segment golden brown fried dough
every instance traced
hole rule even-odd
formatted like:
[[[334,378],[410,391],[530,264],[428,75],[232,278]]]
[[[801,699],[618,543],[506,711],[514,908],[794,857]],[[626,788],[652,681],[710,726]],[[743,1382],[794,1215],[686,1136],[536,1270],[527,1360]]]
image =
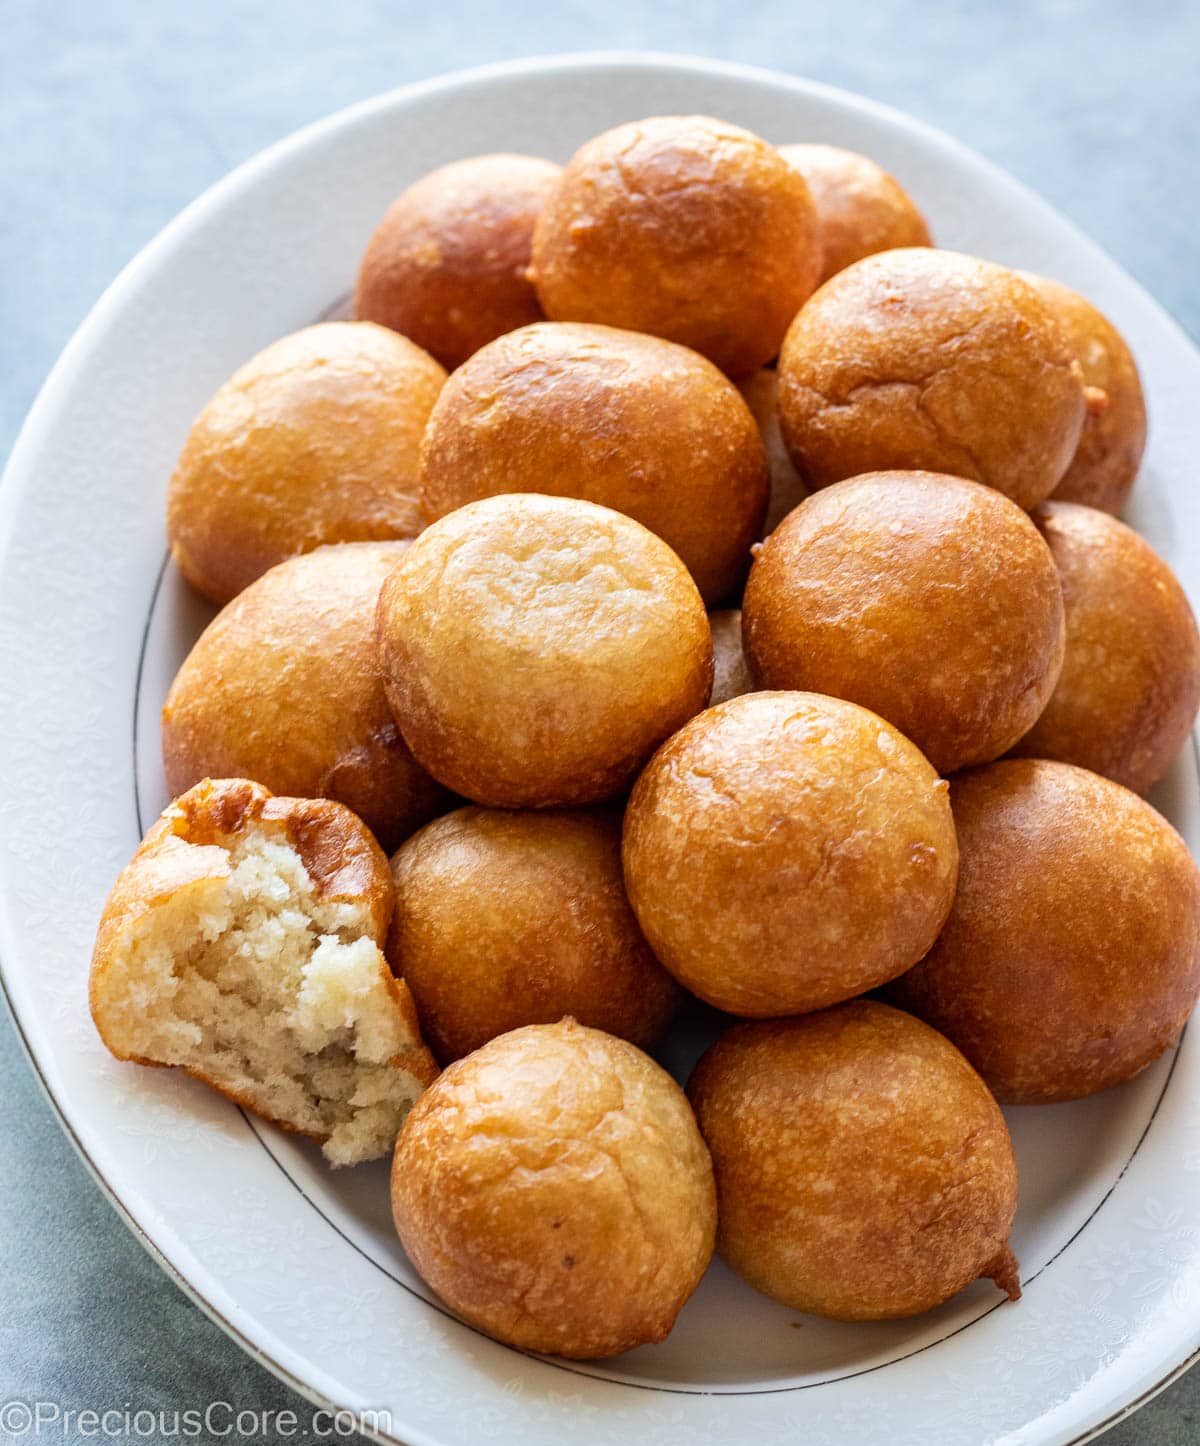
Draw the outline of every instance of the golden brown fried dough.
[[[739,608],[710,612],[709,621],[712,635],[714,659],[714,682],[708,706],[713,706],[754,690],[754,685],[745,656],[742,639],[742,613]]]
[[[779,403],[784,438],[809,487],[819,488],[859,474],[886,469],[926,469],[971,478],[994,487],[1028,510],[1047,497],[1062,478],[1076,450],[1086,411],[1080,367],[1049,309],[1034,288],[1010,270],[956,252],[911,247],[873,255],[838,273],[803,307],[790,328],[779,362]]]
[[[1017,1201],[1017,1169],[1003,1116],[980,1078],[953,1045],[917,1020],[878,1002],[855,1001],[805,1018],[737,1025],[708,1050],[687,1088],[713,1161],[718,1197],[718,1248],[732,1267],[756,1288],[793,1309],[842,1320],[877,1320],[914,1315],[937,1306],[979,1277],[990,1277],[1014,1299],[1020,1295],[1017,1265],[1007,1244]]]
[[[534,223],[562,168],[545,159],[524,155],[488,154],[450,163],[422,177],[398,196],[371,237],[362,260],[355,297],[355,315],[360,319],[380,323],[410,338],[451,370],[494,338],[538,320],[542,313],[528,275]]]
[[[358,817],[334,801],[276,797],[249,780],[205,780],[172,803],[152,827],[109,895],[98,931],[91,968],[90,1001],[94,1022],[107,1047],[119,1059],[181,1068],[239,1104],[292,1131],[320,1140],[331,1164],[352,1164],[387,1153],[411,1104],[437,1070],[421,1041],[411,998],[405,984],[392,976],[381,949],[394,903],[385,857]]]
[[[573,157],[539,217],[534,238],[532,275],[546,314],[556,320],[594,322],[652,333],[694,348],[732,376],[744,376],[774,357],[794,314],[816,284],[821,264],[815,209],[803,179],[764,140],[738,127],[703,116],[661,116],[611,129],[583,146]]]
[[[942,774],[994,759],[1013,746],[1038,718],[1060,674],[1064,647],[1063,603],[1053,558],[1027,514],[993,489],[954,477],[918,472],[882,472],[855,478],[814,494],[793,511],[759,549],[743,600],[744,642],[752,673],[760,687],[806,689],[851,700],[880,714],[916,744]]]
[[[907,969],[929,949],[949,910],[955,886],[956,847],[946,785],[912,744],[879,717],[852,704],[810,693],[752,693],[703,712],[660,748],[637,782],[626,812],[623,859],[627,889],[640,925],[660,961],[685,987],[721,1010],[758,1017],[805,1012],[860,994]]]
[[[1185,593],[1169,567],[1140,536],[1115,519],[1092,508],[1052,501],[1033,514],[1049,545],[1062,582],[1066,620],[1066,650],[1062,673],[1043,713],[1014,750],[1023,756],[1055,759],[1088,768],[1144,794],[1164,774],[1186,740],[1200,706],[1200,635]]]
[[[471,501],[507,492],[535,492],[580,498],[627,513],[666,541],[688,567],[707,602],[719,601],[744,580],[751,545],[759,535],[767,494],[766,464],[753,418],[738,391],[711,363],[687,348],[653,337],[601,326],[544,322],[499,339],[474,356],[449,381],[432,413],[422,449],[422,501],[430,522]]]
[[[432,358],[404,337],[369,323],[329,322],[313,326],[279,340],[251,360],[217,391],[191,429],[169,486],[167,529],[173,557],[190,584],[211,601],[221,606],[278,562],[328,543],[413,537],[419,530],[419,440],[446,373]]]
[[[1054,500],[1085,504],[1116,515],[1122,511],[1136,478],[1146,444],[1147,414],[1139,374],[1132,354],[1119,332],[1088,300],[1058,282],[1022,273],[1051,310],[1080,364],[1084,385],[1093,390],[1093,399],[1074,458],[1052,495]]]
[[[958,893],[945,929],[927,957],[892,987],[892,997],[948,1036],[977,1068],[999,1100],[1019,1105],[1081,1098],[1132,1077],[1175,1043],[1200,991],[1200,876],[1182,839],[1156,811],[1133,793],[1093,773],[1056,761],[1007,759],[953,780],[952,799],[961,857]]]
[[[162,715],[164,768],[170,792],[180,794],[204,777],[248,777],[283,795],[334,798],[355,810],[387,850],[395,847],[443,806],[447,795],[414,760],[394,721],[385,694],[374,641],[374,612],[382,581],[408,544],[354,543],[322,548],[275,566],[228,604],[197,641],[173,682]]]
[[[679,989],[650,952],[625,895],[620,858],[621,817],[615,812],[520,813],[469,807],[441,817],[409,839],[392,861],[397,904],[387,951],[395,971],[411,988],[426,1036],[442,1064],[468,1054],[496,1036],[525,1025],[557,1022],[566,1015],[647,1048],[657,1043],[679,1003]]]
[[[780,146],[780,155],[804,177],[816,206],[823,261],[821,282],[866,256],[893,248],[931,245],[928,225],[910,196],[893,176],[866,156],[836,146],[807,143]]]
[[[382,586],[377,613],[377,639],[389,702],[411,752],[436,779],[475,801],[499,807],[554,807],[590,803],[618,795],[658,744],[704,706],[713,683],[711,638],[702,600],[684,566],[667,545],[628,516],[580,500],[511,493],[470,504],[436,522],[416,540]]]
[[[773,369],[765,368],[740,381],[739,388],[757,423],[764,446],[769,478],[769,502],[762,530],[764,535],[769,535],[783,518],[807,496],[807,489],[789,454],[782,435],[778,409],[778,373]]]
[[[671,1077],[632,1045],[569,1020],[512,1031],[449,1067],[413,1111],[397,1143],[392,1182],[392,1209],[401,1241],[422,1278],[458,1313],[493,1337],[520,1348],[575,1358],[603,1357],[665,1338],[709,1263],[717,1221],[711,1163],[686,1099]]]

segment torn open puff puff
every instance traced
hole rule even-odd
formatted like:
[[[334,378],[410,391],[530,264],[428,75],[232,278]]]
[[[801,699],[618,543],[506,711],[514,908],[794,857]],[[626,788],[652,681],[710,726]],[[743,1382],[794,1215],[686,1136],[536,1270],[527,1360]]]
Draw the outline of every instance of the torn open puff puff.
[[[105,905],[92,961],[90,995],[92,1017],[105,1044],[118,1059],[182,1068],[239,1104],[292,1131],[317,1139],[332,1164],[352,1164],[388,1153],[409,1108],[438,1071],[420,1036],[410,992],[390,971],[381,950],[393,905],[387,859],[358,817],[337,802],[278,797],[247,780],[204,780],[174,801],[155,823],[119,877]]]

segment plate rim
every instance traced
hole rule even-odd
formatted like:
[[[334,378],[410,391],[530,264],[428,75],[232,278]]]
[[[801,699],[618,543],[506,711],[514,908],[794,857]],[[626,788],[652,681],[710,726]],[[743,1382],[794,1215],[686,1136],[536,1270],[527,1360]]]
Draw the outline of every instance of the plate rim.
[[[967,162],[970,167],[1020,194],[1030,210],[1100,253],[1190,350],[1197,349],[1191,337],[1150,291],[1102,246],[1018,177],[941,129],[888,104],[827,83],[757,65],[659,50],[597,49],[512,59],[453,70],[374,94],[306,124],[252,154],[186,204],[121,269],[89,309],[43,381],[15,439],[0,481],[0,569],[7,562],[17,513],[20,479],[35,458],[58,394],[70,388],[92,337],[122,305],[126,292],[170,250],[179,237],[294,153],[303,152],[322,136],[392,108],[477,84],[580,70],[671,71],[681,75],[719,76],[824,100],[837,107],[868,114],[894,130],[918,136],[925,144]],[[349,1410],[304,1380],[250,1338],[178,1268],[138,1220],[97,1166],[40,1066],[9,990],[4,959],[13,943],[4,891],[0,891],[0,989],[18,1041],[54,1114],[85,1167],[131,1232],[179,1288],[243,1350],[314,1406]],[[1200,1344],[1196,1344],[1138,1396],[1064,1442],[1064,1446],[1083,1446],[1146,1404],[1200,1360]],[[404,1437],[365,1424],[358,1427],[367,1437],[395,1446],[408,1446]]]

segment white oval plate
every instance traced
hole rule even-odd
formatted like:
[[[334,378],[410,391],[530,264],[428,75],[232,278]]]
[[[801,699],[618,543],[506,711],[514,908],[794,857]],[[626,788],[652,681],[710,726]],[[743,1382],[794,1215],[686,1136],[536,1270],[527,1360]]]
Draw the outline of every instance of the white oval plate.
[[[1128,336],[1143,367],[1152,409],[1152,446],[1132,517],[1196,592],[1200,577],[1200,492],[1192,484],[1199,439],[1200,359],[1173,323],[1116,265],[1041,201],[963,147],[905,117],[849,95],[762,71],[666,57],[598,56],[504,65],[401,90],[309,128],[251,161],[187,209],[117,280],[73,340],[42,392],[12,456],[0,503],[0,654],[3,658],[0,941],[7,995],[35,1065],[75,1144],[134,1229],[206,1310],[266,1364],[314,1400],[391,1417],[381,1437],[423,1446],[457,1443],[779,1443],[913,1446],[1078,1441],[1117,1418],[1179,1371],[1200,1345],[1200,1041],[1195,1037],[1127,1087],[1078,1105],[1010,1112],[1023,1178],[1016,1236],[1026,1295],[1012,1306],[983,1284],[918,1321],[852,1327],[796,1318],[714,1267],[666,1344],[592,1366],[529,1358],[491,1342],[447,1314],[412,1273],[389,1226],[384,1165],[332,1175],[308,1147],[261,1125],[185,1077],[114,1063],[99,1046],[86,1011],[86,972],[94,928],[108,887],[165,798],[158,758],[157,712],[173,670],[207,616],[164,562],[163,489],[191,420],[217,383],[261,346],[338,305],[371,227],[397,190],[431,167],[460,156],[502,148],[565,157],[585,138],[617,122],[651,113],[705,111],[746,125],[775,141],[828,140],[871,153],[911,188],[943,243],[1056,276],[1095,298]],[[1196,763],[1191,749],[1156,798],[1195,845],[1200,833]]]

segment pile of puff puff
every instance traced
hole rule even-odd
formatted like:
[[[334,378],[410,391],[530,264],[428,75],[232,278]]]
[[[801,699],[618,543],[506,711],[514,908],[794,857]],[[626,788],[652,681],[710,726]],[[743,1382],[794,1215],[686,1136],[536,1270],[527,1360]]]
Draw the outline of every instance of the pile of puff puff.
[[[1123,1082],[1174,1044],[1200,990],[1200,877],[1179,835],[1143,798],[1187,738],[1200,698],[1200,641],[1184,593],[1164,562],[1118,519],[1143,455],[1147,419],[1137,370],[1121,335],[1086,301],[1060,284],[932,246],[924,218],[900,184],[869,159],[824,145],[773,146],[738,127],[704,117],[657,117],[595,137],[565,166],[514,154],[465,159],[421,178],[396,200],[366,245],[351,320],[318,323],[271,345],[222,385],[191,429],[169,488],[168,539],[186,581],[220,609],[180,668],[162,715],[169,806],[114,886],[92,965],[92,1014],[118,1058],[181,1068],[350,1164],[393,1152],[393,1216],[415,1268],[459,1314],[505,1342],[570,1357],[604,1356],[665,1337],[717,1247],[751,1284],[794,1309],[853,1321],[917,1314],[984,1275],[1020,1294],[1009,1238],[1018,1193],[1014,1153],[999,1105],[1069,1101]],[[681,1009],[714,1038],[683,1091],[652,1058]]]

